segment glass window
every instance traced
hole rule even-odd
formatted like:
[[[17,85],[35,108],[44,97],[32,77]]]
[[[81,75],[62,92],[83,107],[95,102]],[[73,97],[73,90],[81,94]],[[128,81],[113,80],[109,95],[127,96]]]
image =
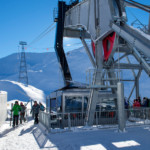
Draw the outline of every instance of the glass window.
[[[68,96],[66,96],[65,99],[65,112],[81,112],[82,110],[82,97]]]
[[[57,112],[62,112],[62,96],[59,96],[57,99]]]
[[[50,108],[51,111],[56,111],[56,99],[50,99],[50,106],[51,110]]]
[[[84,111],[86,111],[88,103],[88,97],[84,97]]]

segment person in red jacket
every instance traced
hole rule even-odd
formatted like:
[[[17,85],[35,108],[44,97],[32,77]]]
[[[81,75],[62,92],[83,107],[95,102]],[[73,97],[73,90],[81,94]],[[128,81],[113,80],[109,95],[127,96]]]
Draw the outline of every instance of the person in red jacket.
[[[140,102],[136,99],[135,101],[134,99],[133,108],[141,107],[141,106]]]
[[[140,117],[140,109],[139,109],[141,106],[140,102],[136,99],[135,101],[134,99],[133,107],[135,110],[134,111],[134,115],[136,118]]]
[[[134,109],[136,106],[136,100],[134,98],[133,107]]]
[[[136,103],[136,107],[141,107],[141,105],[140,101],[137,100]]]

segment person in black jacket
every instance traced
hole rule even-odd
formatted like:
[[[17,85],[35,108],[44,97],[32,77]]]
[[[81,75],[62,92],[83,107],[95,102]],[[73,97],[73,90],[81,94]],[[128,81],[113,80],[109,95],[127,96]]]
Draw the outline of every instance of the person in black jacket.
[[[34,124],[38,124],[39,120],[38,121],[38,116],[40,108],[39,104],[37,104],[37,101],[34,101],[34,105],[32,107],[31,112],[33,112],[34,120]]]

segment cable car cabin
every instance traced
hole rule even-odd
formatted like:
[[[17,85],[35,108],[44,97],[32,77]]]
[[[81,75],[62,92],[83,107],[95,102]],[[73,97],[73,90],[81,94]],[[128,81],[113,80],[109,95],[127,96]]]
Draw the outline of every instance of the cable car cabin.
[[[48,98],[46,99],[50,102],[47,102],[49,110],[52,114],[52,112],[63,113],[79,112],[83,112],[86,111],[89,94],[89,91],[84,89],[72,88],[74,89],[70,89],[60,90],[56,91],[50,94],[49,99]]]
[[[58,124],[58,120],[60,121],[61,119],[61,124],[63,124],[63,127],[67,126],[68,122],[68,114],[70,115],[71,123],[75,125],[74,126],[84,125],[84,120],[86,115],[86,111],[89,97],[90,97],[90,90],[85,88],[79,88],[75,87],[71,88],[65,87],[65,88],[52,92],[47,98],[47,103],[46,101],[47,107],[47,111],[50,112],[51,116],[51,120],[55,120]],[[101,123],[107,124],[104,122],[108,122],[108,119],[116,118],[115,111],[115,101],[116,97],[110,92],[106,91],[101,91],[99,92],[99,96],[100,102],[96,105],[95,121],[94,121],[96,125],[96,119],[99,119],[97,120],[100,124]],[[76,123],[75,121],[76,119]]]

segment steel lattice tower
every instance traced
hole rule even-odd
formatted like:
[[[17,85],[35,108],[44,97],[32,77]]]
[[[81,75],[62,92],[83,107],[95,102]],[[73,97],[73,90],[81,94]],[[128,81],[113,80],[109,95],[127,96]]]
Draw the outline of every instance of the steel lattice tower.
[[[22,48],[20,62],[19,79],[19,82],[24,83],[26,85],[28,85],[28,79],[27,70],[26,61],[25,54],[25,50],[24,46],[28,44],[27,43],[22,41],[18,43],[22,46]]]

